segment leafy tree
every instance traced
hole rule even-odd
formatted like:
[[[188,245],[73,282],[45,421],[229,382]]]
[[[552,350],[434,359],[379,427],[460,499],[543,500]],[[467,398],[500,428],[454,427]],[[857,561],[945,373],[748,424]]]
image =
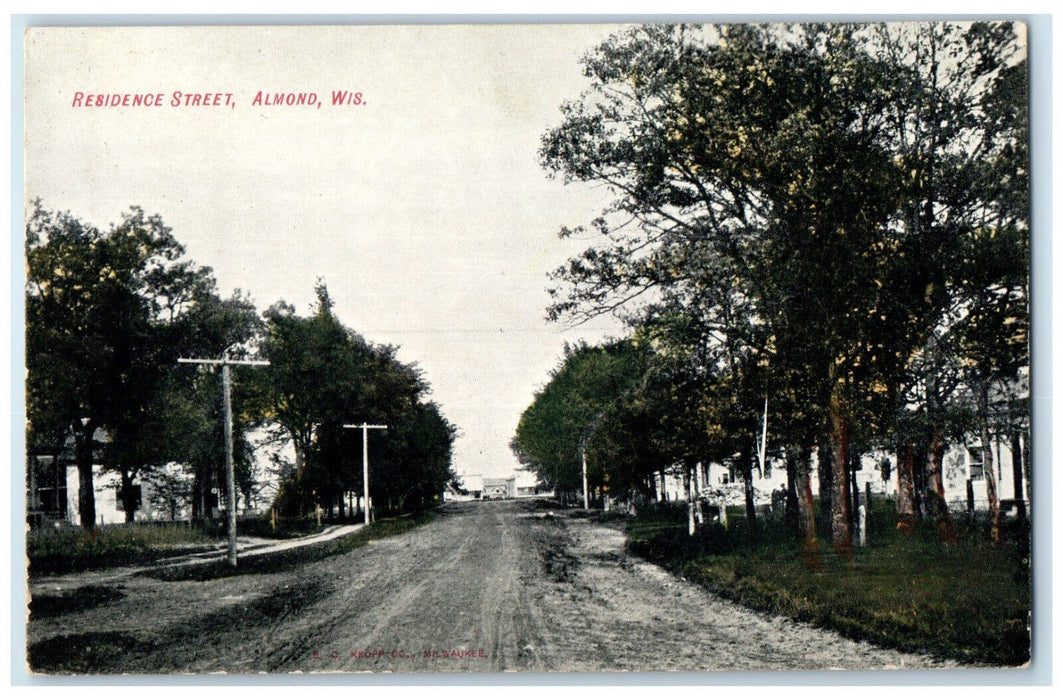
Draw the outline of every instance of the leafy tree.
[[[228,486],[224,472],[225,451],[220,371],[180,364],[175,380],[178,406],[170,412],[174,428],[185,436],[179,461],[189,466],[192,474],[192,510],[196,517],[210,517],[206,505],[208,493],[216,486],[220,497]],[[184,357],[218,358],[225,354],[237,359],[248,357],[264,332],[264,324],[250,298],[238,291],[224,300],[210,290],[196,297],[194,305],[183,319],[181,344]],[[253,449],[249,436],[265,419],[265,409],[255,389],[254,375],[261,370],[236,366],[232,368],[233,448],[235,479],[239,491],[247,497],[253,488],[251,468]]]
[[[947,511],[941,503],[940,457],[946,442],[974,426],[961,420],[965,411],[952,400],[962,385],[955,371],[974,360],[956,333],[964,333],[955,323],[1004,288],[1013,308],[997,317],[994,331],[987,330],[982,352],[997,355],[1002,377],[1014,376],[1014,368],[1029,361],[1008,359],[1026,342],[1020,327],[1028,316],[1022,307],[1029,265],[1024,243],[1028,235],[1028,130],[1024,47],[1011,23],[936,24],[874,25],[866,48],[893,66],[892,99],[884,112],[883,140],[901,166],[900,204],[890,227],[897,231],[901,274],[890,281],[897,307],[910,321],[898,324],[922,349],[911,355],[915,362],[895,367],[892,381],[898,414],[903,414],[913,388],[921,387],[926,422],[920,430],[922,449],[929,450],[929,502],[939,523],[948,530]],[[915,520],[911,459],[899,459],[899,520],[906,529]],[[899,452],[906,455],[912,448],[908,419],[898,424]],[[1014,331],[1001,325],[1005,317],[1016,323]]]
[[[144,471],[170,460],[178,438],[169,431],[170,377],[181,344],[183,320],[198,299],[211,292],[214,284],[208,270],[181,259],[185,251],[162,220],[135,207],[106,232],[83,223],[68,213],[46,211],[38,200],[27,218],[26,237],[27,283],[27,390],[30,446],[35,449],[74,434],[79,481],[79,512],[82,526],[95,527],[95,510],[91,465],[101,456],[105,467],[120,473],[126,520],[133,520],[136,501],[131,482]],[[104,444],[96,440],[100,431],[108,437]]]
[[[638,27],[609,39],[583,60],[593,86],[580,100],[563,106],[563,123],[543,136],[541,158],[546,169],[567,179],[603,184],[616,194],[615,202],[591,224],[601,242],[557,271],[551,317],[579,320],[623,309],[634,323],[654,321],[660,307],[693,320],[675,340],[711,350],[731,397],[716,396],[722,413],[741,420],[727,431],[753,433],[752,417],[769,385],[798,416],[781,422],[798,455],[828,436],[830,500],[833,543],[843,553],[851,547],[850,444],[868,445],[892,432],[909,377],[909,360],[928,342],[950,302],[949,277],[963,258],[963,239],[976,229],[970,215],[1000,210],[972,185],[981,161],[1016,163],[1011,126],[1018,77],[1008,68],[1015,42],[1010,25],[977,23],[969,25],[831,25],[691,27],[669,26]],[[1023,182],[1016,172],[1004,182]]]
[[[628,341],[615,341],[599,347],[585,345],[566,346],[562,362],[551,374],[550,380],[536,395],[532,403],[522,414],[511,446],[521,463],[536,473],[540,482],[554,488],[562,499],[567,501],[582,488],[582,455],[610,409],[642,380],[647,370],[645,351]],[[604,471],[589,460],[588,476],[590,483],[599,488],[605,481]],[[626,483],[613,485],[622,489],[632,487],[634,479],[628,479]]]
[[[366,408],[363,377],[371,360],[371,348],[365,340],[344,328],[332,313],[326,289],[319,287],[319,301],[315,314],[307,318],[297,316],[291,306],[280,302],[266,311],[267,331],[261,350],[271,365],[258,375],[271,418],[285,430],[295,449],[297,473],[301,473],[312,450],[316,426],[326,420],[335,422],[352,410],[357,412]]]
[[[545,166],[570,178],[603,182],[619,194],[613,208],[635,225],[613,229],[605,218],[595,224],[609,244],[588,251],[559,274],[569,284],[567,297],[554,304],[553,315],[600,313],[651,291],[704,283],[696,263],[708,254],[735,277],[723,281],[742,308],[739,315],[713,314],[735,381],[760,364],[735,351],[749,323],[771,326],[776,318],[791,313],[786,289],[799,283],[812,291],[814,303],[800,309],[805,323],[825,350],[811,357],[823,363],[814,374],[824,387],[837,493],[847,493],[848,442],[856,399],[867,374],[861,366],[875,351],[865,347],[878,258],[867,259],[879,241],[891,203],[888,191],[893,165],[871,137],[869,121],[882,98],[867,77],[872,68],[854,49],[847,30],[812,27],[794,32],[792,40],[766,27],[713,27],[720,41],[709,42],[687,27],[638,28],[607,42],[585,60],[586,72],[596,80],[592,93],[564,108],[566,123],[544,136],[542,155]],[[850,540],[848,498],[835,498],[835,544],[844,549]],[[754,407],[742,401],[739,415],[753,415]],[[755,422],[746,426],[752,439]]]
[[[457,431],[456,427],[449,423],[435,404],[419,402],[412,409],[390,419],[388,432],[378,438],[380,445],[378,450],[373,450],[370,467],[375,469],[370,483],[385,512],[417,512],[438,504],[445,485],[455,477],[451,467],[452,447]]]
[[[374,345],[341,324],[332,311],[332,301],[323,283],[316,288],[318,302],[313,316],[299,317],[291,306],[279,303],[266,312],[267,332],[261,349],[272,364],[256,375],[257,395],[269,419],[277,424],[295,449],[296,466],[286,480],[276,504],[288,515],[304,515],[311,503],[331,513],[336,508],[342,516],[344,493],[361,493],[361,435],[341,426],[364,421],[389,425],[385,435],[370,431],[370,487],[378,510],[423,509],[434,503],[452,474],[450,470],[451,448],[456,432],[434,405],[423,400],[429,389],[417,367],[397,361],[395,347]]]

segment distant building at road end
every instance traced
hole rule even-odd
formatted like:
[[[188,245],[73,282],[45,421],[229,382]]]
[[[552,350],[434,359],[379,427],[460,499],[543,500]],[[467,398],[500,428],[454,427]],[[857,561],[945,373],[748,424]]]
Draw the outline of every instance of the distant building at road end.
[[[445,496],[445,500],[450,501],[485,500],[496,500],[538,496],[543,495],[552,495],[552,491],[543,489],[539,486],[535,475],[528,472],[517,472],[514,476],[506,477],[487,477],[477,474],[461,476],[461,490],[448,487]]]
[[[515,498],[516,492],[515,477],[508,478],[483,478],[483,485],[482,500],[494,500]]]

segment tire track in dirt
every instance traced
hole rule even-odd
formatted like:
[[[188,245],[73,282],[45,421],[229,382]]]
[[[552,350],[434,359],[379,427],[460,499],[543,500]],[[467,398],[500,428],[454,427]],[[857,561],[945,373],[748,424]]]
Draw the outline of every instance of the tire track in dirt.
[[[547,601],[554,616],[570,618],[575,629],[563,645],[568,661],[565,670],[604,670],[608,668],[649,671],[662,670],[710,670],[714,671],[937,668],[953,666],[924,656],[884,649],[785,618],[758,613],[721,598],[650,563],[626,555],[624,534],[618,529],[584,519],[568,520],[574,545],[571,552],[580,563],[579,574],[568,590]],[[602,655],[581,652],[580,647],[602,649]]]
[[[523,528],[513,522],[522,505],[490,503],[470,507],[461,517],[437,519],[421,536],[403,544],[399,538],[378,543],[382,561],[366,562],[367,568],[381,567],[378,584],[367,590],[365,583],[349,587],[329,603],[351,611],[350,615],[337,614],[328,626],[331,635],[318,635],[317,640],[329,649],[326,659],[309,654],[298,660],[302,670],[315,663],[320,670],[459,671],[480,672],[509,669],[541,669],[536,617],[525,591],[525,581],[537,576],[536,551],[526,551],[521,536]],[[360,651],[384,652],[370,657],[350,656]],[[450,656],[451,651],[473,654],[469,656]],[[362,632],[349,631],[361,623]]]
[[[526,542],[521,541],[520,530],[524,525],[509,512],[500,511],[495,514],[500,529],[499,560],[492,568],[496,572],[492,585],[486,586],[481,616],[481,635],[489,640],[491,670],[497,671],[508,670],[539,671],[550,670],[541,655],[542,645],[541,622],[528,601],[527,586],[537,573],[531,562]]]
[[[323,658],[343,663],[328,666],[328,670],[377,670],[405,664],[404,657],[390,655],[394,651],[406,651],[402,637],[398,632],[424,616],[425,599],[431,598],[431,589],[449,578],[469,547],[468,538],[455,537],[445,518],[432,524],[444,531],[424,538],[379,540],[359,563],[359,570],[336,596],[321,605],[323,622],[314,622],[313,630],[304,637],[303,653],[276,670],[302,670],[309,663],[323,663]],[[385,657],[351,657],[350,652],[367,651],[385,651]]]
[[[275,573],[246,574],[200,582],[130,578],[112,593],[93,582],[92,599],[79,606],[63,599],[42,602],[41,614],[31,621],[26,634],[41,670],[87,673],[322,672],[404,672],[754,670],[922,668],[946,665],[921,656],[882,649],[792,621],[752,612],[626,553],[623,533],[617,527],[585,518],[553,515],[530,501],[447,505],[429,524],[394,537],[372,541],[363,548]]]

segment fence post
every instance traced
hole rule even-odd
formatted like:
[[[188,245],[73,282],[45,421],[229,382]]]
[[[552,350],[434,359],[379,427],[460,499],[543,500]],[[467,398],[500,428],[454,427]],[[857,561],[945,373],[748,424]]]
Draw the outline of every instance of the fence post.
[[[867,510],[865,516],[865,545],[867,542],[867,537],[869,533],[870,527],[871,494],[871,484],[870,479],[865,484],[865,501]]]
[[[862,503],[858,508],[858,545],[862,547],[867,546],[867,505]]]

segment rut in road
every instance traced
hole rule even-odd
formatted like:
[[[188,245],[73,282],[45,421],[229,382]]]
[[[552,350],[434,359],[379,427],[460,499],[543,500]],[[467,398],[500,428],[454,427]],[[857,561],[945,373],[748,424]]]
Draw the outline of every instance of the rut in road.
[[[240,575],[207,581],[164,582],[144,577],[126,580],[113,593],[93,589],[93,604],[87,608],[54,609],[31,620],[28,629],[31,663],[38,671],[103,673],[232,672],[408,672],[754,670],[918,668],[941,666],[930,658],[882,649],[802,624],[749,611],[625,553],[623,532],[609,524],[551,513],[532,501],[449,504],[427,525],[398,536],[372,541],[363,548],[282,572]]]
[[[421,537],[382,540],[374,545],[373,557],[381,558],[361,576],[356,576],[326,604],[335,610],[321,630],[307,634],[306,652],[280,666],[277,670],[304,670],[316,663],[330,670],[446,671],[548,670],[538,657],[542,622],[528,599],[528,586],[539,574],[534,550],[530,556],[522,537],[523,524],[515,521],[512,510],[487,503],[482,510],[473,506],[472,517],[449,517],[433,522],[434,532]],[[451,656],[453,650],[468,656]]]

